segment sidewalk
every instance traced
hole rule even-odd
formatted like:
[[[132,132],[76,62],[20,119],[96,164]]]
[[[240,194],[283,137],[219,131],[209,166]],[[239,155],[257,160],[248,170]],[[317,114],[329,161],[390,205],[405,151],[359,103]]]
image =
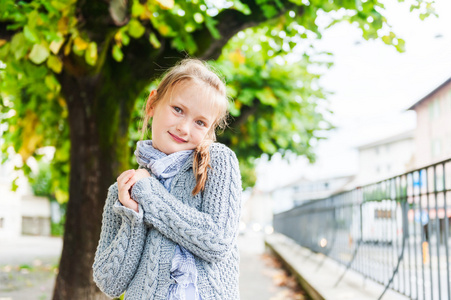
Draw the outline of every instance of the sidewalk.
[[[293,292],[290,288],[283,286],[276,285],[276,281],[282,281],[285,276],[285,272],[281,269],[272,265],[264,261],[271,259],[265,252],[264,237],[263,233],[249,232],[244,235],[239,236],[238,240],[238,244],[240,251],[240,294],[241,300],[281,300],[302,299],[304,298],[293,298]]]
[[[62,238],[27,236],[22,236],[14,238],[4,238],[0,239],[0,300],[44,300],[51,299],[54,284],[55,274],[55,268],[59,261],[59,257],[62,249]]]
[[[339,284],[335,286],[337,281],[345,271],[345,267],[328,258],[321,254],[314,253],[307,249],[300,246],[290,239],[282,234],[275,233],[265,237],[265,244],[278,256],[284,261],[286,265],[296,276],[301,283],[302,287],[311,295],[312,299],[328,299],[339,300],[343,299],[350,300],[374,300],[379,298],[383,291],[384,287],[370,280],[365,280],[363,276],[352,270],[348,270]],[[408,298],[389,289],[382,298],[384,300],[406,300]]]

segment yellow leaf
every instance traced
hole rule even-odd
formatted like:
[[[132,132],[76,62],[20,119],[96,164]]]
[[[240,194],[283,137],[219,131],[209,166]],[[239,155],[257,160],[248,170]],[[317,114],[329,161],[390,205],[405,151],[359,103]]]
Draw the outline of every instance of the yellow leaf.
[[[156,1],[160,6],[163,9],[172,9],[174,6],[174,0],[156,0]]]
[[[229,58],[232,63],[234,64],[235,68],[239,67],[240,64],[244,64],[245,62],[245,57],[242,53],[240,49],[236,49],[235,51],[229,54]]]
[[[57,25],[58,31],[62,33],[63,35],[68,33],[68,21],[69,21],[67,17],[63,17],[58,21]]]
[[[60,97],[59,96],[57,100],[59,104],[62,108],[66,108],[66,102],[64,98]]]
[[[40,144],[43,138],[41,135],[36,134],[35,130],[39,122],[38,117],[33,111],[27,110],[25,117],[21,122],[23,127],[22,136],[22,143],[21,147],[18,152],[21,156],[24,162],[33,154]]]
[[[89,65],[94,66],[96,63],[98,57],[97,50],[97,44],[94,42],[90,42],[87,49],[85,53],[85,60]]]
[[[67,202],[69,197],[68,198],[68,193],[60,189],[56,189],[55,192],[55,197],[57,201],[61,204],[61,203],[65,203]]]
[[[158,31],[162,34],[160,35],[167,36],[170,32],[170,27],[166,25],[161,25],[163,26],[158,27]]]
[[[122,33],[119,29],[114,36],[115,41],[120,44],[121,44],[122,40]]]
[[[1,39],[0,40],[0,47],[2,47],[5,43],[6,45],[7,40]]]
[[[53,54],[57,55],[60,49],[64,42],[64,39],[60,39],[59,41],[52,41],[49,47]]]
[[[61,61],[57,56],[52,55],[48,58],[47,62],[47,66],[54,71],[54,72],[59,74],[62,70],[63,65]]]
[[[65,45],[64,50],[64,55],[67,56],[70,54],[72,45],[72,39],[70,39],[68,43]]]
[[[142,20],[150,19],[152,17],[152,13],[151,12],[146,5],[145,7],[144,5],[144,11],[140,14],[139,18]]]
[[[76,37],[74,41],[74,46],[78,51],[82,51],[86,49],[88,47],[88,43],[85,41],[80,37]]]

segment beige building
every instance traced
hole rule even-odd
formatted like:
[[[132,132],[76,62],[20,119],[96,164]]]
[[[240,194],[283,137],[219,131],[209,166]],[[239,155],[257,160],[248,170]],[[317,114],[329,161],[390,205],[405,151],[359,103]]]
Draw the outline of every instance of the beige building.
[[[415,164],[417,168],[423,167],[451,157],[451,78],[414,104],[409,110],[414,110],[417,114],[417,127],[415,133],[415,144],[416,148],[415,159]]]
[[[411,170],[415,167],[414,160],[415,147],[414,136],[414,130],[402,133],[358,147],[359,155],[359,170],[356,178],[355,185],[360,186],[372,183],[405,173]]]

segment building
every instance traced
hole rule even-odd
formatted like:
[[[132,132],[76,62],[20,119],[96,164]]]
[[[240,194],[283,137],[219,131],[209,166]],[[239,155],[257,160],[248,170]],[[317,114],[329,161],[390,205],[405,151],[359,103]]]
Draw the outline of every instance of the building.
[[[415,159],[415,167],[420,168],[451,157],[451,78],[450,78],[434,90],[411,106],[408,110],[415,110],[417,117],[417,127],[415,133],[415,146],[416,150]]]
[[[272,233],[273,207],[273,202],[271,198],[269,193],[263,192],[255,188],[254,188],[249,196],[243,193],[243,198],[246,198],[243,202],[241,217],[241,222],[240,226],[244,229],[258,231],[263,231],[267,233]]]
[[[405,173],[414,168],[415,151],[414,130],[405,132],[377,141],[358,147],[359,155],[359,170],[356,178],[355,185],[360,186],[372,183],[398,175]]]
[[[33,235],[50,235],[51,229],[51,210],[50,201],[44,197],[37,197],[33,195],[26,179],[14,170],[14,167],[11,161],[8,161],[4,164],[0,164],[0,238],[6,238],[17,237],[22,234]],[[11,190],[12,184],[12,180],[17,176],[19,176],[18,184],[20,188],[14,192]]]
[[[292,183],[277,189],[272,192],[272,198],[274,199],[273,208],[273,212],[277,213],[288,210],[294,207],[302,204],[308,201],[323,199],[346,190],[349,188],[349,184],[354,180],[355,176],[341,176],[339,177],[327,178],[323,179],[313,180],[302,178]]]

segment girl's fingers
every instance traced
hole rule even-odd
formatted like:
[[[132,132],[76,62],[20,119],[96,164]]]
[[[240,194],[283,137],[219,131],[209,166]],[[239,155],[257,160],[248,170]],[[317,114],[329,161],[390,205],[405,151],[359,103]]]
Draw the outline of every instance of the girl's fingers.
[[[128,191],[136,182],[136,180],[133,176],[126,184],[125,186],[127,190]]]
[[[123,172],[117,177],[117,179],[118,181],[127,176],[135,170],[128,170]]]
[[[121,174],[117,179],[117,182],[120,183],[125,183],[134,175],[135,171],[136,170],[131,169],[131,170],[126,171]]]

